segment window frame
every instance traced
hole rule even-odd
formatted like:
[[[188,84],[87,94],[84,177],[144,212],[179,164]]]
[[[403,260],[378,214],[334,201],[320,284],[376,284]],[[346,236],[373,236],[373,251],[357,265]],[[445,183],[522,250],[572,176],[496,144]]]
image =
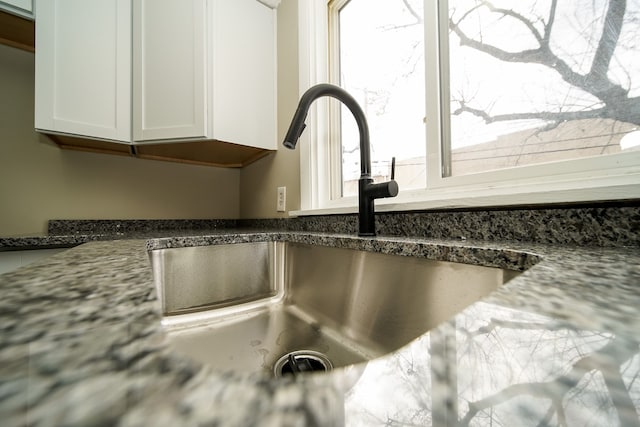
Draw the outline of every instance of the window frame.
[[[443,178],[442,169],[446,160],[441,141],[449,128],[448,59],[448,31],[438,23],[448,21],[448,0],[424,0],[425,52],[425,66],[426,92],[438,95],[425,98],[427,122],[426,126],[427,168],[425,188],[417,190],[403,191],[395,198],[376,200],[376,211],[404,211],[453,208],[503,207],[524,205],[616,201],[640,198],[640,151],[553,162]],[[339,132],[339,107],[321,98],[313,104],[307,119],[307,127],[300,144],[301,180],[301,210],[289,212],[294,216],[357,212],[358,197],[335,198],[341,186],[340,148],[337,139]],[[298,46],[299,64],[299,95],[315,84],[323,82],[337,83],[336,78],[339,74],[337,65],[329,54],[330,40],[335,43],[338,30],[334,21],[330,21],[330,7],[336,8],[346,4],[350,0],[305,0],[298,2],[299,34]]]

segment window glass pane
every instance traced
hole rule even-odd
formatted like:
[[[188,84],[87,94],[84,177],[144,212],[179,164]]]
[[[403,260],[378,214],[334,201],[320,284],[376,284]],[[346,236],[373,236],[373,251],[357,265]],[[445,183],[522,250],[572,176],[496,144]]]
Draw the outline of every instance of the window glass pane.
[[[402,190],[425,188],[425,127],[424,48],[423,13],[421,0],[352,0],[339,10],[339,37],[340,85],[358,100],[368,119],[371,142],[372,172],[375,181],[389,180],[391,157],[396,156],[396,178]],[[342,108],[341,116],[342,166],[343,196],[357,195],[357,181],[360,176],[359,137],[357,127],[348,109]]]
[[[461,175],[510,167],[637,150],[640,146],[640,0],[576,0],[572,1],[532,0],[511,1],[449,0],[449,51],[451,119],[451,175]]]

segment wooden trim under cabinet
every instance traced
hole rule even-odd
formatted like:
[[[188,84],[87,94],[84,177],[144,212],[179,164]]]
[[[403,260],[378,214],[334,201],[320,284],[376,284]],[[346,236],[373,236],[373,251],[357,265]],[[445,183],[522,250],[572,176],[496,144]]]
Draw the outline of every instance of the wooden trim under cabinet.
[[[142,159],[168,161],[189,164],[220,167],[241,168],[250,164],[276,151],[251,147],[215,140],[133,145],[108,141],[90,139],[66,135],[46,134],[56,145],[62,149],[92,152],[106,154],[136,157]]]
[[[136,145],[134,150],[137,157],[144,159],[163,160],[185,163],[213,166],[240,168],[252,163],[274,151],[240,145],[214,140],[176,143],[152,144],[144,144]]]
[[[19,17],[15,15],[2,11],[0,11],[0,43],[16,48],[31,52],[35,52],[35,25],[34,21]]]

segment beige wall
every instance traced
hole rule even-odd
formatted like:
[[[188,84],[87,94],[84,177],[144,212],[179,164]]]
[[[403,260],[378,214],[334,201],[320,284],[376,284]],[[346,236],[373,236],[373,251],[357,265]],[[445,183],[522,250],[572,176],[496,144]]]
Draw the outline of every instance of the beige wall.
[[[300,164],[299,149],[289,151],[280,144],[276,153],[242,169],[240,184],[240,218],[268,218],[285,217],[289,215],[276,212],[276,201],[277,187],[285,185],[287,192],[287,211],[300,209]],[[282,141],[297,106],[298,97],[298,17],[297,0],[283,0],[280,4],[277,17],[278,25],[278,42],[277,46],[278,56],[278,97],[278,141]]]
[[[240,170],[187,165],[98,154],[61,150],[33,131],[34,69],[34,54],[0,45],[0,236],[44,232],[48,219],[83,219],[238,218],[240,213]]]

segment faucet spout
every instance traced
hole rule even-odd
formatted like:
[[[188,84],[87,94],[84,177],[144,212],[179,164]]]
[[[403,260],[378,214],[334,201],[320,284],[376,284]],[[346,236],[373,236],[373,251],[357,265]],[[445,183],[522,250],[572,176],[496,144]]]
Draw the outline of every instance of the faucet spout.
[[[324,96],[329,96],[338,99],[350,110],[354,117],[359,130],[360,142],[361,175],[371,175],[371,169],[369,131],[367,122],[363,111],[355,99],[347,92],[343,89],[337,86],[329,84],[318,84],[308,89],[301,97],[297,108],[283,143],[284,146],[291,149],[295,148],[296,144],[306,126],[305,121],[309,110],[312,103],[317,99]]]
[[[375,185],[371,176],[370,142],[368,126],[364,112],[354,98],[342,88],[329,84],[318,84],[308,89],[302,96],[282,145],[290,149],[295,149],[297,142],[306,126],[305,121],[311,104],[317,99],[324,96],[328,96],[338,99],[349,109],[354,117],[359,130],[360,142],[360,157],[361,175],[359,181],[359,236],[375,236],[374,200],[378,198],[395,197],[398,193],[398,184],[393,180]]]

